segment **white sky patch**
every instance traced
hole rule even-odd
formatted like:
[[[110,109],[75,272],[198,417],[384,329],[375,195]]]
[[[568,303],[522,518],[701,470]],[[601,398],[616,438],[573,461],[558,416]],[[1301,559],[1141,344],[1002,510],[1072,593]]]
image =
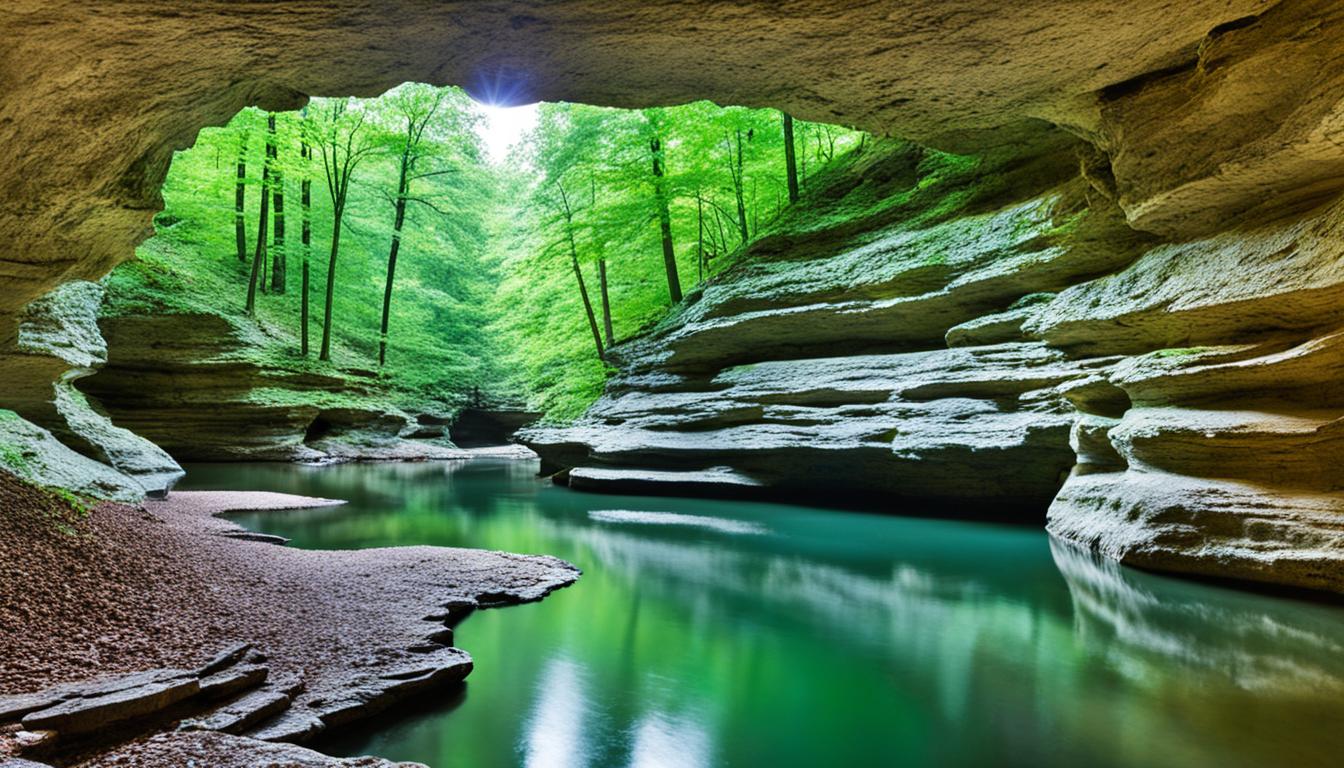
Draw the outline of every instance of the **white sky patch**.
[[[478,123],[477,130],[484,144],[491,162],[500,163],[506,158],[509,148],[520,141],[524,134],[534,129],[538,121],[538,103],[508,107],[482,103],[480,107],[485,119]]]
[[[729,534],[763,534],[769,532],[764,526],[751,522],[721,518],[665,512],[652,512],[625,510],[591,510],[589,514],[590,519],[601,522],[655,525],[681,526],[706,529]]]

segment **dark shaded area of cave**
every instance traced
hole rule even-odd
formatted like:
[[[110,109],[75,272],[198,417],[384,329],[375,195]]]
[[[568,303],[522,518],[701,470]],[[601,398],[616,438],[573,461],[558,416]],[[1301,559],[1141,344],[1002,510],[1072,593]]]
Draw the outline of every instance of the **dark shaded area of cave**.
[[[536,421],[538,414],[521,410],[491,410],[472,407],[463,409],[449,429],[449,437],[454,444],[463,448],[491,447],[509,444],[513,435],[521,429]]]

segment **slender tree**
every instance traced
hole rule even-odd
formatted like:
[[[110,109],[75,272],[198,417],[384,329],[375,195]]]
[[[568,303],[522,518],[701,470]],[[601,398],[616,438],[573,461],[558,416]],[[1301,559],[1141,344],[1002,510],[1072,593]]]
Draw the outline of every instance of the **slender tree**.
[[[604,335],[607,349],[614,345],[614,338],[612,314],[609,292],[609,286],[607,270],[607,261],[604,255],[599,255],[597,260]],[[590,185],[589,207],[594,210],[597,205],[597,187],[596,174],[590,169],[589,173]]]
[[[269,112],[267,122],[267,133],[258,229],[258,236],[249,279],[245,310],[248,315],[254,315],[256,294],[259,281],[264,285],[263,266],[268,249],[269,202],[271,183],[271,176],[275,155],[274,135],[275,131],[275,114]]]
[[[739,232],[742,244],[746,244],[749,239],[749,233],[746,210],[744,182],[744,156],[742,131],[740,127],[735,129],[734,138],[725,136],[725,145],[727,149],[727,163],[732,183],[736,205]]]
[[[649,140],[649,146],[652,164],[652,178],[655,202],[659,222],[664,266],[671,300],[674,304],[682,301],[682,295],[672,236],[668,194],[666,185],[663,146],[657,123],[652,119],[648,122],[652,131]]]
[[[790,203],[796,203],[799,198],[799,187],[798,172],[795,151],[793,118],[790,114],[781,112],[783,121],[783,131],[788,197]]]
[[[561,180],[556,180],[555,185],[564,227],[564,234],[568,247],[571,263],[586,316],[599,359],[605,360],[605,350],[581,268],[578,256],[578,250],[574,230],[574,212],[567,193]]]
[[[800,183],[805,184],[808,178],[807,163],[807,142],[808,124],[805,122],[798,126],[799,142],[802,146],[802,151],[796,155],[799,162],[800,176]]]
[[[395,211],[393,229],[387,264],[387,268],[383,299],[379,340],[378,364],[380,368],[385,365],[391,305],[397,260],[405,217],[408,188],[408,156],[410,151],[409,146],[401,153],[398,184],[394,206]]]
[[[285,235],[284,200],[284,186],[282,165],[279,161],[279,142],[273,139],[271,183],[272,187],[273,231],[271,262],[271,291],[276,294],[284,294],[286,290],[287,262]]]
[[[309,141],[310,127],[306,105],[301,112],[300,138],[301,170],[300,195],[301,213],[301,309],[300,315],[301,333],[301,354],[307,358],[310,348],[309,335],[310,293],[311,219],[311,177],[312,151]]]
[[[323,127],[320,137],[320,148],[327,187],[332,204],[333,225],[327,273],[322,335],[319,360],[330,361],[335,284],[342,225],[349,196],[350,182],[354,172],[362,162],[376,150],[376,145],[370,141],[365,128],[367,113],[363,108],[351,110],[348,100],[332,99],[323,114]]]
[[[607,268],[607,262],[604,257],[597,260],[599,276],[600,294],[602,310],[604,336],[608,347],[614,345],[614,339],[612,315],[609,294]]]
[[[703,200],[701,193],[698,189],[695,194],[697,206],[697,277],[699,282],[703,282],[706,263],[705,256],[705,234]]]
[[[419,202],[434,208],[434,204],[427,199],[411,195],[412,184],[419,179],[454,172],[454,168],[444,167],[425,168],[431,153],[426,141],[426,130],[442,105],[447,92],[442,89],[423,86],[405,86],[390,98],[402,124],[395,146],[399,151],[398,182],[395,196],[392,200],[394,211],[394,219],[386,273],[380,329],[378,363],[380,368],[385,365],[395,275],[408,202]]]
[[[245,210],[246,196],[246,164],[248,144],[250,130],[245,122],[240,131],[239,136],[236,169],[235,196],[235,233],[237,257],[240,263],[247,263],[247,243]]]

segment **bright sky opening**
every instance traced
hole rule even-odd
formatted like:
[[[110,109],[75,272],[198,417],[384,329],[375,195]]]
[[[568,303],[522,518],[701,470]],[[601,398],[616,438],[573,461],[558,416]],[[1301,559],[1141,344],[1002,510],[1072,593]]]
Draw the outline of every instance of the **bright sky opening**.
[[[494,163],[501,163],[507,155],[509,148],[521,140],[525,133],[535,128],[538,118],[538,103],[508,107],[489,104],[480,104],[485,119],[478,124],[477,130],[486,148],[489,159]]]

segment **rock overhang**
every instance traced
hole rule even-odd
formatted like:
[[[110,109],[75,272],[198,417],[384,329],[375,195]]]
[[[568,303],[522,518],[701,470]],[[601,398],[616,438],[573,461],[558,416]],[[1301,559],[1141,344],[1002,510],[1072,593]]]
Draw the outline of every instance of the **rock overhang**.
[[[637,107],[707,98],[720,102],[784,108],[802,118],[842,122],[960,152],[1020,154],[1066,130],[1114,157],[1120,200],[1135,225],[1174,236],[1265,200],[1266,185],[1253,168],[1233,179],[1218,172],[1234,149],[1210,135],[1200,116],[1227,117],[1208,105],[1234,103],[1241,114],[1254,115],[1237,146],[1296,141],[1295,163],[1305,169],[1342,161],[1320,137],[1339,111],[1323,97],[1336,85],[1319,68],[1342,45],[1329,42],[1341,12],[1323,0],[1192,0],[1186,3],[1043,0],[1010,8],[966,0],[858,5],[824,2],[722,4],[698,0],[628,5],[607,0],[531,3],[336,2],[313,6],[197,3],[187,7],[144,0],[107,5],[21,0],[6,6],[5,100],[0,106],[0,139],[25,150],[0,173],[0,232],[13,246],[0,260],[0,314],[11,313],[64,280],[99,277],[147,238],[172,151],[190,144],[200,127],[222,123],[244,106],[295,108],[310,94],[372,95],[407,80],[466,85],[478,95],[504,102],[543,99]],[[1284,74],[1287,98],[1245,85],[1280,56],[1303,58]],[[1174,147],[1172,126],[1196,139]],[[1330,185],[1315,172],[1312,189]],[[1295,116],[1276,129],[1279,112]]]

